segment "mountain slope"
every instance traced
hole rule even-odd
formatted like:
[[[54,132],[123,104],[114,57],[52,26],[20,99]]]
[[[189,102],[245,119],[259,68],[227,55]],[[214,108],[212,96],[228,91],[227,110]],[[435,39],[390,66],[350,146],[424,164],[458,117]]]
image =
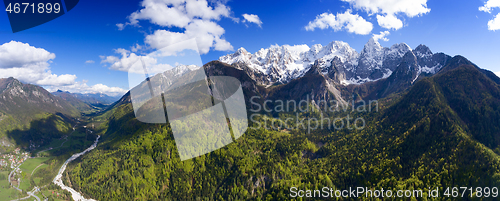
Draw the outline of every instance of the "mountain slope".
[[[0,79],[0,136],[5,143],[6,137],[14,140],[16,144],[26,146],[32,143],[38,144],[47,142],[53,137],[69,131],[70,123],[69,125],[70,117],[80,115],[79,110],[63,99],[53,95],[41,87],[29,84],[24,84],[13,78]]]
[[[93,108],[90,104],[85,102],[78,98],[73,94],[69,92],[64,92],[60,90],[57,91],[52,93],[52,94],[61,98],[65,100],[73,106],[82,112],[91,111]]]
[[[378,80],[374,82],[368,82],[358,85],[350,85],[346,87],[346,93],[352,93],[356,94],[363,99],[378,99],[386,97],[391,94],[403,92],[409,88],[418,80],[425,77],[431,76],[439,72],[444,71],[452,65],[458,60],[442,53],[433,54],[430,49],[423,45],[419,45],[415,50],[409,51],[400,59],[400,62],[389,77]]]
[[[75,98],[79,100],[84,103],[92,105],[108,105],[113,103],[119,99],[119,97],[112,97],[105,94],[99,93],[90,94],[92,93],[85,94],[77,93],[72,93],[65,91],[58,90],[58,91],[51,93],[57,96],[61,97],[66,100],[76,104],[75,106],[86,108],[86,107],[81,104],[76,102]]]
[[[382,46],[372,37],[365,45],[360,53],[357,52],[346,43],[339,41],[334,41],[325,46],[318,44],[309,47],[306,45],[299,45],[291,46],[287,45],[279,46],[272,46],[267,49],[262,49],[252,55],[243,48],[238,49],[235,53],[226,55],[219,58],[219,61],[230,64],[245,64],[248,68],[247,73],[262,85],[284,84],[303,76],[309,71],[312,66],[318,67],[319,71],[327,76],[337,83],[345,85],[354,84],[360,84],[378,80],[389,77],[397,68],[408,52],[412,52],[417,59],[418,71],[418,75],[423,74],[433,74],[439,71],[445,64],[448,56],[441,53],[433,54],[428,47],[421,45],[413,50],[405,43],[395,44],[388,48]]]
[[[445,73],[440,73],[434,77],[434,81],[440,86],[443,96],[452,109],[460,118],[464,125],[464,129],[474,137],[478,141],[492,149],[497,148],[500,144],[500,86],[483,73],[475,66],[463,64],[455,68],[450,69]]]
[[[69,115],[79,115],[78,110],[62,99],[51,94],[41,87],[29,84],[24,84],[13,78],[7,78],[3,79],[0,79],[0,111],[15,116],[28,120],[34,114],[43,112],[56,113],[58,112]]]
[[[407,53],[405,63],[400,64],[393,75],[404,75],[412,84],[407,92],[397,99],[382,99],[385,105],[375,112],[365,113],[356,110],[333,114],[332,118],[348,115],[352,117],[362,117],[366,123],[364,129],[319,129],[309,133],[301,128],[280,132],[273,129],[250,129],[241,138],[225,147],[191,160],[180,161],[170,126],[166,124],[143,124],[134,119],[132,105],[125,100],[113,108],[102,142],[95,150],[84,156],[79,164],[74,164],[68,169],[73,187],[96,199],[103,200],[117,199],[122,200],[194,200],[198,199],[219,200],[260,200],[268,198],[283,200],[288,198],[291,185],[303,189],[316,189],[320,186],[327,186],[337,189],[347,189],[353,186],[365,186],[377,189],[404,190],[411,189],[422,190],[425,197],[429,187],[478,186],[500,186],[500,155],[491,150],[498,146],[498,85],[476,68],[462,65],[430,77],[413,80],[418,75],[418,55]],[[286,93],[282,98],[295,98],[324,89],[326,78],[318,67],[313,67],[302,77],[283,85],[268,87],[260,86],[242,69],[215,61],[204,65],[208,75],[232,75],[240,80],[247,96],[253,94],[268,100],[277,94]],[[305,112],[297,115],[319,119],[319,113]],[[254,126],[268,122],[263,116],[250,123]],[[495,124],[490,130],[483,127],[488,124]],[[479,125],[473,118],[486,122]]]

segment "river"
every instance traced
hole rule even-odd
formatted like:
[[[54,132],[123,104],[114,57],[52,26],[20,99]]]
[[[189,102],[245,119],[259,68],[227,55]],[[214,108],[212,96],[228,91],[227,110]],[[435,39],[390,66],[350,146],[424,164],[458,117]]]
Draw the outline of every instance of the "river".
[[[73,199],[73,200],[78,201],[96,201],[93,199],[87,199],[83,197],[80,193],[73,189],[69,187],[64,185],[62,181],[62,175],[66,168],[69,163],[77,158],[94,149],[97,145],[100,135],[99,135],[91,146],[82,152],[73,155],[68,159],[65,162],[59,170],[58,174],[56,176],[52,182],[59,186],[64,190],[66,190],[70,192]]]

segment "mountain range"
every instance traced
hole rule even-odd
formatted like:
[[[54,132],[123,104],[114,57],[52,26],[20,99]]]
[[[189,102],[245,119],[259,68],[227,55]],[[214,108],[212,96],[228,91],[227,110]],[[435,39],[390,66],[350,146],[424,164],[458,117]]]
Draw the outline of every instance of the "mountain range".
[[[281,84],[286,83],[303,76],[310,70],[312,66],[316,66],[321,73],[331,78],[338,84],[344,85],[365,83],[389,77],[396,69],[403,59],[416,59],[415,79],[421,74],[433,74],[439,71],[450,57],[442,53],[434,54],[429,48],[424,45],[419,46],[413,50],[405,43],[395,44],[389,48],[383,47],[375,40],[372,37],[365,45],[363,49],[360,53],[357,52],[345,42],[338,41],[334,41],[325,46],[318,44],[309,47],[306,45],[299,45],[291,46],[287,45],[279,46],[272,46],[266,49],[262,49],[253,54],[249,53],[243,48],[238,49],[235,53],[220,57],[219,61],[230,64],[242,63],[249,67],[256,74],[261,74],[264,78],[261,80],[262,84],[269,85],[277,83]],[[411,55],[405,55],[410,51]]]
[[[330,118],[345,117],[362,118],[364,129],[359,130],[346,128],[336,129],[319,127],[310,133],[304,128],[268,128],[248,129],[244,135],[225,147],[189,160],[181,161],[170,124],[147,123],[139,122],[134,110],[149,110],[153,104],[147,99],[152,94],[160,97],[162,90],[172,90],[173,98],[190,99],[179,104],[179,110],[199,110],[203,105],[196,99],[206,95],[197,82],[185,88],[178,88],[203,71],[197,66],[182,66],[153,76],[148,79],[155,86],[148,86],[146,79],[103,111],[89,116],[99,122],[94,130],[101,138],[97,147],[67,167],[66,183],[87,197],[104,200],[288,200],[291,185],[301,189],[316,189],[326,186],[336,189],[363,186],[376,189],[405,190],[411,189],[422,190],[427,197],[428,188],[463,186],[499,187],[500,183],[500,78],[491,72],[481,68],[461,55],[451,56],[441,53],[434,53],[423,44],[413,49],[403,43],[383,48],[375,39],[370,39],[361,52],[357,52],[346,43],[335,41],[326,45],[273,46],[252,54],[241,48],[235,52],[202,65],[206,76],[230,76],[240,81],[245,98],[250,127],[291,118]],[[41,87],[23,84],[12,78],[0,80],[0,107],[0,111],[8,116],[23,103],[36,103],[46,109],[42,113],[65,113],[69,115],[77,108],[71,100],[80,101],[77,97],[64,92],[48,93]],[[267,103],[267,108],[274,108],[279,100],[307,100],[308,104],[321,110],[281,112],[254,111],[255,104],[251,104],[250,97],[259,97],[252,102]],[[379,104],[375,112],[365,113],[353,109],[333,113],[321,111],[322,106],[353,105],[362,100],[374,100]],[[31,132],[19,139],[34,140],[37,132]],[[143,103],[143,108],[137,109],[132,106],[133,98]],[[190,94],[194,89],[198,89],[197,97]],[[479,196],[466,192],[467,197]],[[191,125],[180,125],[187,128]]]
[[[101,93],[84,93],[86,94],[78,93],[71,93],[67,91],[58,90],[52,93],[55,95],[61,97],[65,99],[69,98],[69,96],[73,97],[88,104],[97,105],[108,105],[113,103],[117,101],[121,96],[109,96],[105,94]]]
[[[75,117],[80,114],[79,109],[74,106],[62,98],[56,96],[39,86],[29,84],[25,84],[14,78],[13,77],[0,79],[0,139],[1,143],[0,150],[3,150],[14,145],[26,147],[32,143],[36,142],[37,144],[50,142],[53,137],[59,137],[64,133],[68,132],[70,126],[69,122],[71,122],[70,117]]]

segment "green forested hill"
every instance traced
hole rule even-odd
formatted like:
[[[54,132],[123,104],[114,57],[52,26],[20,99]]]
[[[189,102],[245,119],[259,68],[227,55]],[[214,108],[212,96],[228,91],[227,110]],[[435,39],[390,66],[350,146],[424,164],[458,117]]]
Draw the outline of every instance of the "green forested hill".
[[[75,117],[80,114],[79,110],[63,99],[55,96],[39,86],[28,84],[24,84],[13,78],[0,79],[0,138],[3,142],[0,150],[8,148],[12,143],[21,146],[26,147],[32,143],[38,145],[49,142],[53,138],[60,137],[65,133],[69,133],[71,126],[71,117]]]
[[[171,129],[168,124],[143,124],[135,119],[131,104],[126,102],[117,105],[103,115],[110,119],[101,125],[102,141],[97,148],[69,167],[69,173],[73,187],[90,197],[100,200],[280,200],[289,200],[290,187],[305,189],[320,189],[325,186],[338,189],[361,186],[376,189],[406,190],[421,189],[427,197],[427,189],[439,187],[442,194],[446,187],[500,187],[500,158],[498,149],[499,123],[499,86],[475,67],[463,65],[418,82],[408,92],[380,100],[381,106],[378,112],[363,113],[354,111],[328,114],[332,118],[349,115],[366,119],[366,126],[363,130],[347,129],[319,129],[309,133],[302,129],[284,130],[249,129],[244,136],[227,146],[208,154],[190,160],[180,161]],[[299,113],[300,117],[320,117],[317,112]],[[257,120],[261,123],[269,121],[264,116]],[[447,200],[442,196],[438,200]]]

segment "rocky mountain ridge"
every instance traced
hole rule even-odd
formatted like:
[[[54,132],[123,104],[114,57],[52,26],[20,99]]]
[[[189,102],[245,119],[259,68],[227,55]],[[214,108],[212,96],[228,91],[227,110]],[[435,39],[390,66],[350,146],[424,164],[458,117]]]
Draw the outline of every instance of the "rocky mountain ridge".
[[[274,45],[269,48],[260,50],[253,54],[250,53],[243,48],[238,49],[235,53],[226,55],[219,58],[219,61],[230,64],[244,64],[250,68],[246,73],[257,75],[262,78],[258,79],[262,85],[282,84],[287,83],[294,79],[304,76],[311,68],[314,64],[324,74],[333,79],[336,83],[344,85],[357,84],[374,81],[384,78],[388,78],[397,68],[406,54],[411,51],[416,58],[417,63],[416,74],[427,73],[434,74],[445,65],[446,58],[449,57],[441,53],[434,54],[429,48],[424,45],[420,45],[416,48],[412,50],[407,44],[403,43],[395,44],[390,47],[382,47],[375,39],[371,38],[365,45],[362,51],[359,53],[345,42],[339,41],[334,41],[325,46],[317,44],[310,47],[306,45],[297,45],[293,46],[287,45],[280,46]]]

